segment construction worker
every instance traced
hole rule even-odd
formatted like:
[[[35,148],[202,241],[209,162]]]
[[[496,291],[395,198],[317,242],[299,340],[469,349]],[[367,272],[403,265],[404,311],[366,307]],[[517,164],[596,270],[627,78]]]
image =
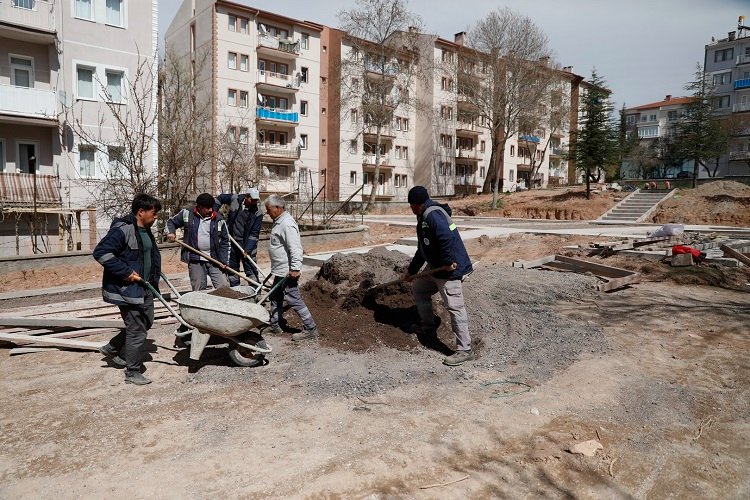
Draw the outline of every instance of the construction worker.
[[[154,299],[152,293],[140,281],[145,280],[158,290],[161,265],[160,253],[150,229],[162,207],[158,199],[146,194],[138,194],[132,202],[130,214],[113,221],[107,234],[94,249],[93,256],[104,268],[102,284],[103,301],[119,306],[125,327],[105,345],[98,350],[116,365],[125,368],[125,382],[142,386],[152,382],[141,373],[141,349],[147,339],[147,332],[154,323]]]
[[[422,186],[415,186],[408,192],[408,200],[411,210],[417,217],[417,231],[418,248],[404,277],[405,281],[413,281],[413,293],[421,323],[416,327],[417,333],[435,336],[436,332],[435,319],[432,303],[432,296],[439,292],[450,315],[452,330],[457,341],[457,347],[455,353],[443,359],[443,364],[450,366],[457,366],[476,358],[471,348],[471,340],[468,329],[468,318],[463,297],[462,280],[474,270],[456,226],[451,219],[451,208],[446,204],[440,204],[430,199],[426,188]],[[426,263],[426,271],[446,268],[425,276],[414,277]]]
[[[181,260],[188,264],[188,269],[191,285],[193,291],[203,290],[207,288],[209,275],[213,286],[216,289],[228,286],[224,271],[227,267],[230,252],[227,226],[220,214],[214,210],[214,197],[206,192],[197,197],[194,210],[184,209],[167,221],[167,240],[173,243],[176,239],[176,228],[184,227],[184,243],[222,263],[218,265],[196,253],[184,248],[181,253]]]
[[[258,189],[251,188],[244,194],[220,194],[215,198],[214,210],[218,210],[221,205],[228,205],[227,223],[231,237],[241,246],[244,251],[253,261],[257,263],[257,249],[263,215],[259,210],[258,202],[260,198]],[[230,255],[228,263],[229,267],[239,272],[241,262],[246,276],[258,281],[258,273],[256,268],[235,245],[231,245]],[[240,285],[238,276],[230,273],[228,277],[230,286]]]
[[[292,341],[299,341],[316,338],[318,334],[318,330],[310,312],[300,294],[298,283],[301,273],[303,250],[298,225],[289,213],[285,211],[285,201],[281,196],[271,195],[265,201],[265,209],[273,221],[269,242],[269,253],[271,264],[271,273],[274,277],[273,285],[277,285],[280,281],[284,280],[283,284],[271,294],[270,326],[263,331],[278,334],[284,332],[283,309],[284,300],[297,313],[304,325],[304,330],[292,335]]]

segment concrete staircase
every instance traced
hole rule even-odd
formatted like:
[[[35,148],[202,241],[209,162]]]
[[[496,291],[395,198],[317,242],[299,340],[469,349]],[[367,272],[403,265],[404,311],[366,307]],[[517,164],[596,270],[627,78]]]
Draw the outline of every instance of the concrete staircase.
[[[599,218],[596,222],[603,223],[635,223],[644,221],[656,208],[661,202],[669,198],[674,194],[675,190],[665,191],[644,191],[636,190]]]

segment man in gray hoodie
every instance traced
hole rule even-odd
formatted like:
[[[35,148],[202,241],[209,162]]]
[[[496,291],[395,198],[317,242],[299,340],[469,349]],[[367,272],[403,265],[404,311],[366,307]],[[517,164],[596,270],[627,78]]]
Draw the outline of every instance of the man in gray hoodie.
[[[310,312],[300,294],[298,282],[302,265],[303,250],[298,226],[291,216],[285,209],[285,201],[281,196],[271,195],[265,201],[266,212],[273,220],[269,243],[269,253],[271,264],[271,273],[274,277],[273,285],[277,284],[282,280],[286,280],[270,297],[271,308],[270,319],[270,325],[264,332],[277,333],[283,333],[283,304],[285,300],[298,315],[303,322],[304,330],[292,335],[292,341],[299,341],[316,338],[318,334],[318,330]]]

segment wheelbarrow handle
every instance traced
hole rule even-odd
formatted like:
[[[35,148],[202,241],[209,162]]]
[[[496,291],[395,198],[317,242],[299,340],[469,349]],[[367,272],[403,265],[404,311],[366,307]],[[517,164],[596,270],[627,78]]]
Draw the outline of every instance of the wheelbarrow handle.
[[[172,308],[164,298],[149,282],[145,280],[141,277],[138,282],[145,287],[156,297],[164,304],[167,309],[181,324],[189,329],[194,329],[194,327],[183,320],[179,314]]]
[[[231,273],[246,281],[252,285],[258,285],[258,283],[228,266],[215,259],[209,255],[179,240],[176,240],[177,243],[188,250],[204,258],[220,267],[223,270]]]
[[[288,279],[288,277],[284,277],[268,291],[268,293],[257,303],[259,304],[263,304],[271,295],[273,293]],[[269,273],[269,277],[271,276]]]

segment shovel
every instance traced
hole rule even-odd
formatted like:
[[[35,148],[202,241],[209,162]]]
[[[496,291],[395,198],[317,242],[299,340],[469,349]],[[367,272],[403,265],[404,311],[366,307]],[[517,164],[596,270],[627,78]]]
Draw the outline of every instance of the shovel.
[[[209,255],[197,249],[196,249],[180,240],[176,240],[177,243],[188,250],[200,256],[217,265],[221,269],[231,273],[246,281],[254,286],[258,286],[260,284],[255,281],[250,279],[246,275],[242,274],[217,260],[213,258]]]
[[[432,275],[442,271],[452,271],[452,266],[449,265],[427,270],[416,274],[411,277],[412,280],[418,278]],[[388,282],[372,286],[367,289],[367,292],[380,288],[400,283],[405,281],[403,277]]]
[[[265,277],[259,267],[256,263],[239,243],[230,235],[229,236],[230,242],[235,245],[236,248],[243,254],[244,258],[248,260],[256,270],[261,278]]]

